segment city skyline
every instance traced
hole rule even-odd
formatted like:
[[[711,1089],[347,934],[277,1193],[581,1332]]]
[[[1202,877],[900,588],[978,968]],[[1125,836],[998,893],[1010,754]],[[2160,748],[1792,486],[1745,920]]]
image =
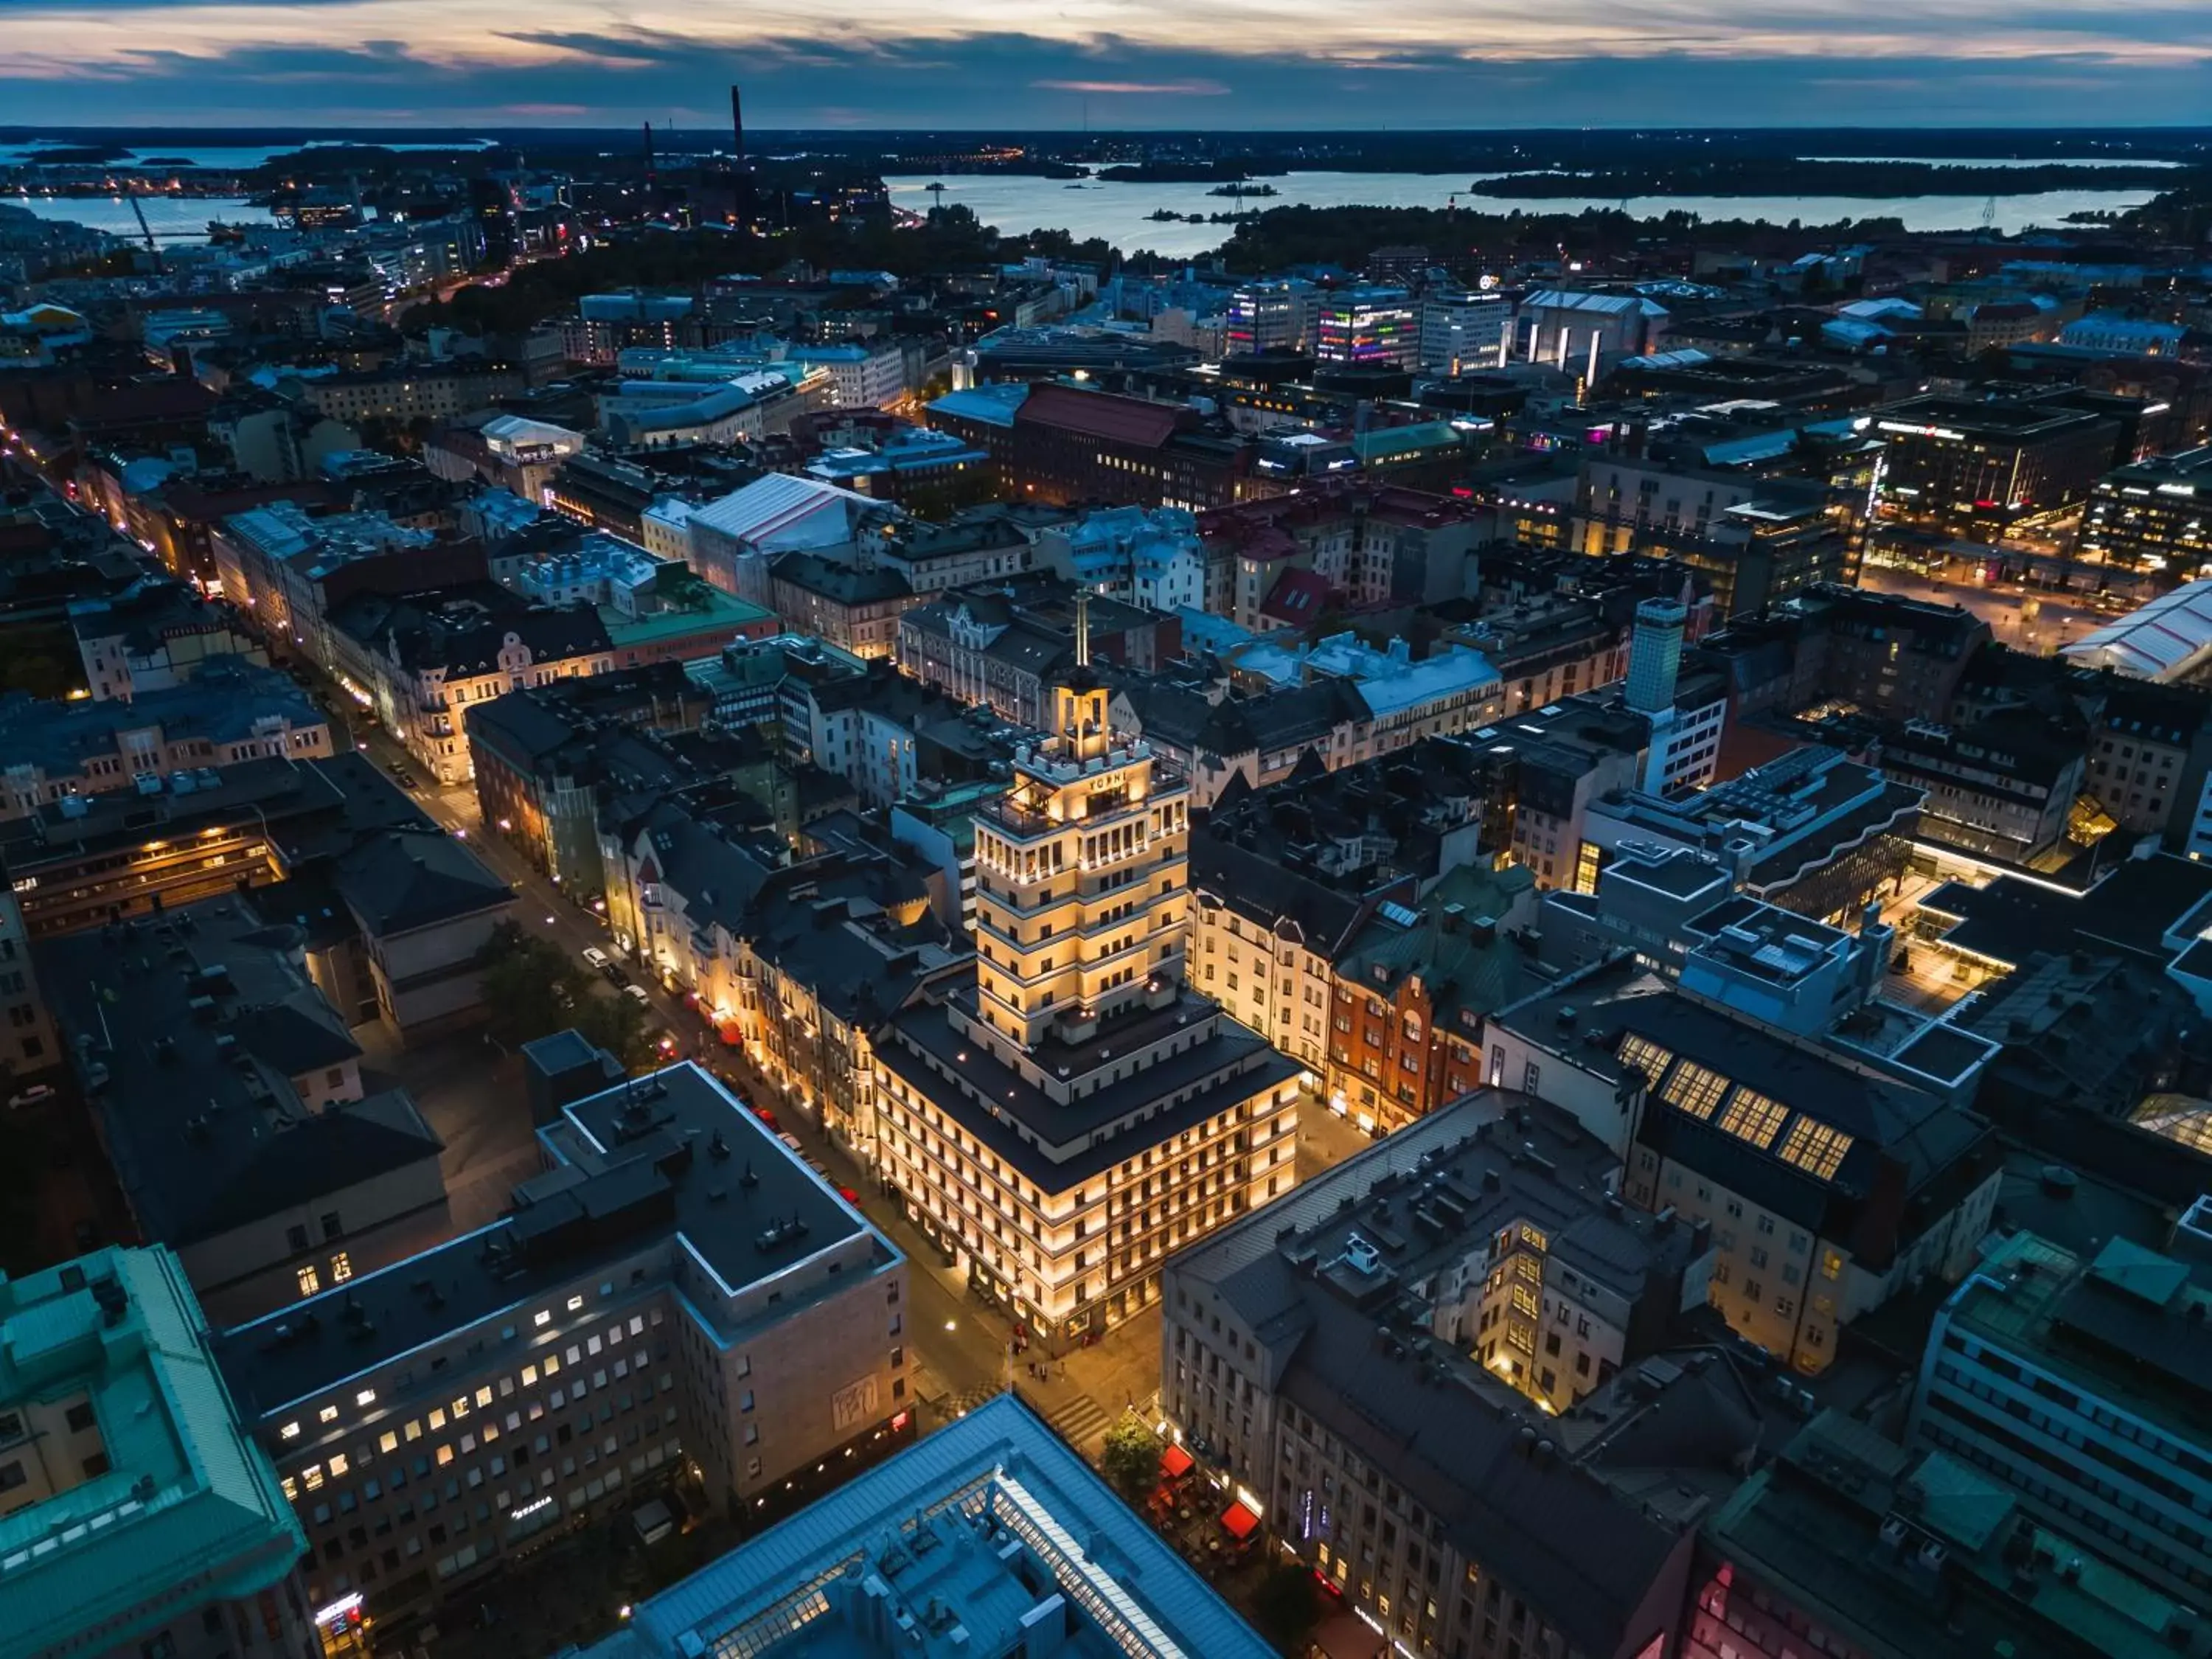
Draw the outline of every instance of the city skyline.
[[[559,0],[516,15],[415,0],[332,0],[301,6],[174,0],[95,6],[82,0],[0,0],[12,39],[0,99],[21,121],[83,124],[127,112],[131,120],[234,125],[241,117],[394,126],[457,121],[583,125],[641,119],[720,125],[722,87],[742,78],[761,127],[1283,127],[1440,126],[1808,124],[2009,125],[2047,119],[2056,102],[2075,121],[2153,125],[2199,117],[2212,33],[2202,8],[2170,0],[2110,12],[2049,0],[1999,12],[1978,0],[1943,0],[1869,19],[1832,3],[1795,8],[1786,20],[1737,3],[1694,9],[1664,0],[1620,9],[1577,0],[1533,31],[1523,14],[1490,0],[1423,0],[1383,15],[1293,0],[1262,8],[1243,0],[1085,0],[1042,17],[967,0],[915,12],[878,0],[856,0],[832,36],[798,8],[778,3],[721,17]]]

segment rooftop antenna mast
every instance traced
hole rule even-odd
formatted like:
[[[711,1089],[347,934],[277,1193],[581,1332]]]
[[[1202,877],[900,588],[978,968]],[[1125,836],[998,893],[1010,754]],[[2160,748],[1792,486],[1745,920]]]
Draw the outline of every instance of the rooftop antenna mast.
[[[1076,599],[1074,648],[1077,666],[1088,666],[1091,662],[1089,609],[1090,593],[1085,590],[1079,592]]]

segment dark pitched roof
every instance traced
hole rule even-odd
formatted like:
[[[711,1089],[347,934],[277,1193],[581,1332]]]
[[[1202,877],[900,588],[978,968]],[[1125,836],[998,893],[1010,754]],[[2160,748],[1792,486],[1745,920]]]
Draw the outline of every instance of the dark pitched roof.
[[[513,891],[490,874],[482,864],[441,831],[391,834],[371,840],[338,860],[334,876],[336,889],[368,935],[381,936],[429,926],[508,903]]]
[[[1035,384],[1014,416],[1016,426],[1045,426],[1091,435],[1117,444],[1159,448],[1173,435],[1196,421],[1195,412],[1187,408],[1101,392],[1088,392],[1051,381]]]

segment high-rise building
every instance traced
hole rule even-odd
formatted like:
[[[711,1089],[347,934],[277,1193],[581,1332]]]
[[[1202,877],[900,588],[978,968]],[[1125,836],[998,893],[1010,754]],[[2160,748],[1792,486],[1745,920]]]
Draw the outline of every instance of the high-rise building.
[[[1227,355],[1238,356],[1302,351],[1310,348],[1316,293],[1310,283],[1297,279],[1248,283],[1236,289],[1230,301],[1225,334]]]
[[[0,1276],[0,1654],[89,1659],[215,1659],[243,1653],[258,1659],[301,1659],[358,1651],[351,1607],[327,1609],[328,1638],[319,1644],[295,1569],[306,1542],[269,1461],[241,1431],[228,1394],[207,1352],[205,1321],[178,1258],[160,1247],[143,1250],[111,1249],[14,1280]]]
[[[879,1174],[904,1194],[910,1214],[970,1275],[1048,1341],[1098,1330],[1152,1303],[1165,1256],[1289,1188],[1295,1180],[1296,1064],[1182,982],[1189,914],[1188,782],[1143,742],[1111,730],[1109,690],[1089,664],[1087,619],[1079,619],[1075,664],[1054,684],[1051,735],[1015,751],[1012,787],[976,817],[978,954],[974,983],[896,1020],[876,1044]]]
[[[1375,367],[1411,368],[1419,360],[1421,331],[1415,309],[1405,289],[1372,285],[1355,285],[1322,295],[1316,325],[1315,355],[1323,362]]]
[[[1680,667],[1686,608],[1678,601],[1657,597],[1642,601],[1637,605],[1626,690],[1626,706],[1639,714],[1654,714],[1673,708]]]

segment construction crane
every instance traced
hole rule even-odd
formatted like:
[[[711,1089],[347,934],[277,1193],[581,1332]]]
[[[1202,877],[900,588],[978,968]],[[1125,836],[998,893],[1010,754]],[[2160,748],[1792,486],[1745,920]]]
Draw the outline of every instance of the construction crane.
[[[138,196],[135,191],[127,191],[126,195],[149,253],[156,275],[161,272],[161,259],[157,242],[143,212]]]

